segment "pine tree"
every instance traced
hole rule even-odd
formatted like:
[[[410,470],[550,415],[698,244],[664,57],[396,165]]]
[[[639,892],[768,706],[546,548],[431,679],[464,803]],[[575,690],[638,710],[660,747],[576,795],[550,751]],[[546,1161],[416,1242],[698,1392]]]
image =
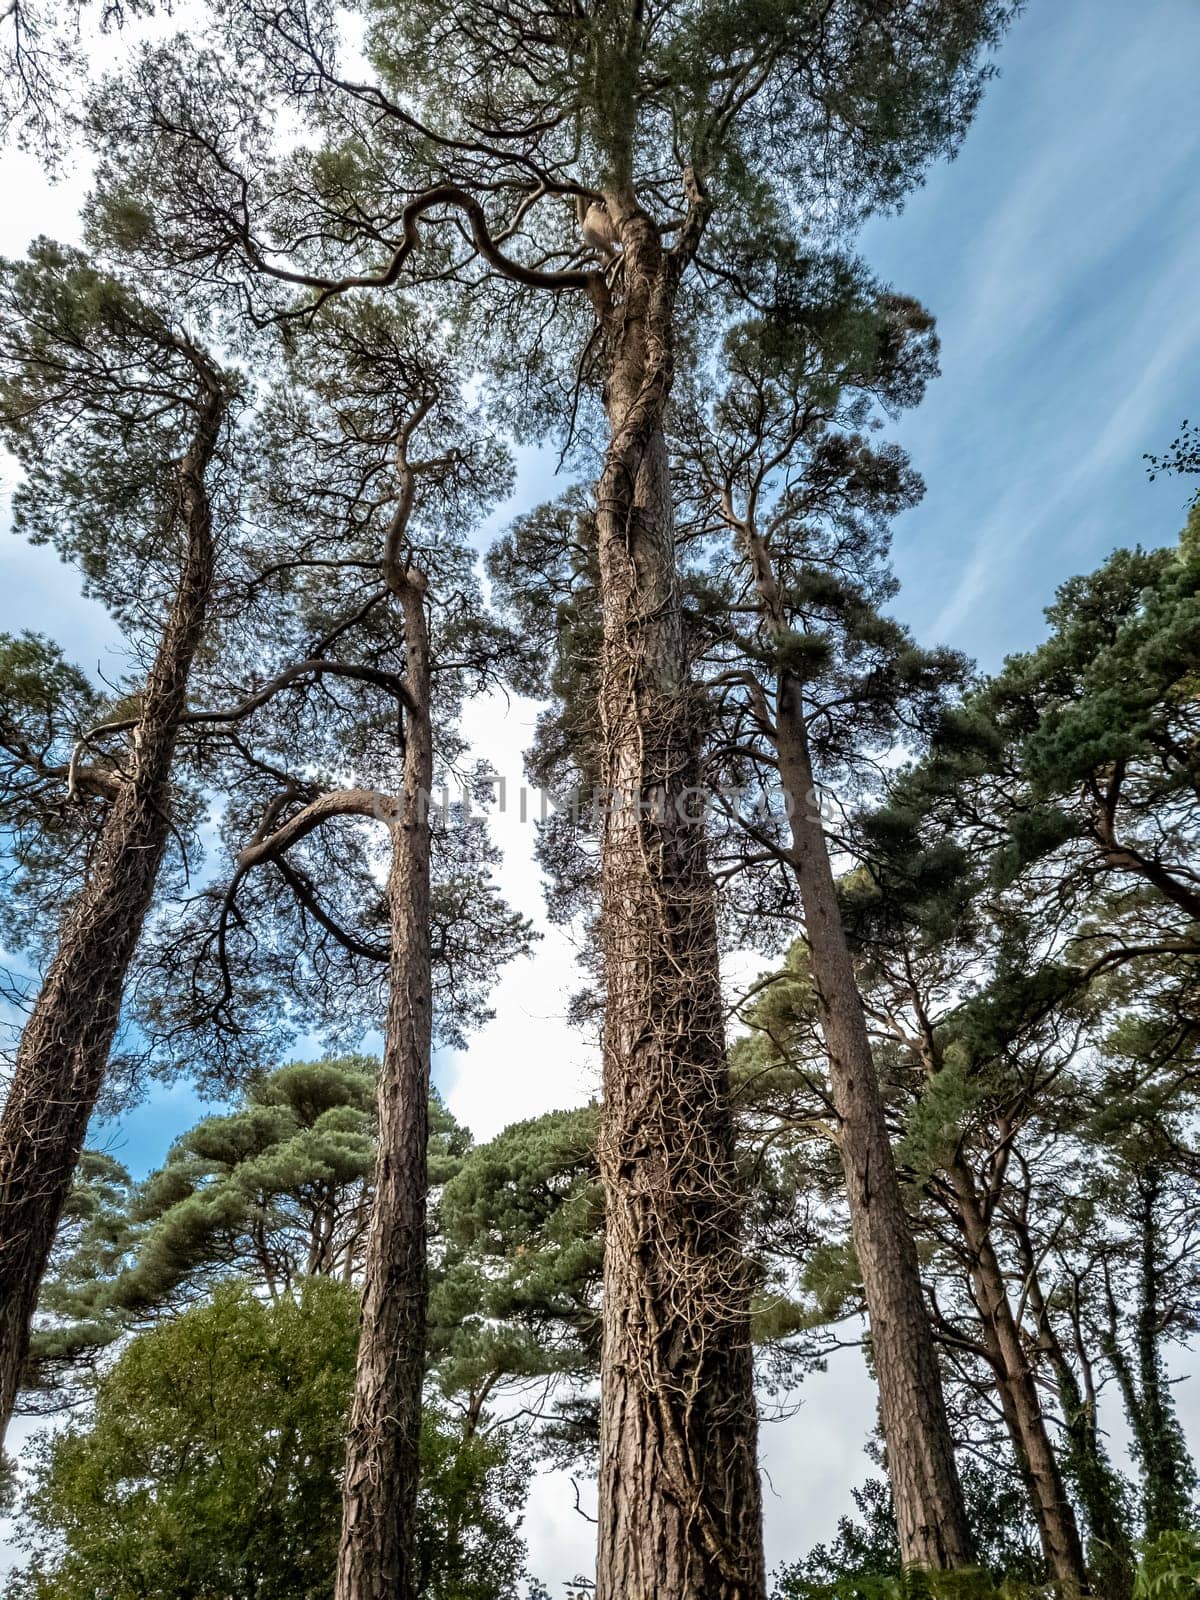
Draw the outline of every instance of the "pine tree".
[[[874,450],[855,428],[868,422],[871,396],[893,405],[917,399],[934,362],[929,319],[919,306],[874,288],[850,262],[811,261],[806,289],[785,310],[738,324],[727,334],[713,389],[696,392],[681,426],[690,538],[707,564],[696,610],[703,680],[712,684],[710,759],[717,792],[749,788],[759,805],[729,803],[731,822],[756,866],[781,866],[797,884],[829,1074],[854,1241],[868,1306],[884,1436],[903,1549],[908,1560],[943,1568],[969,1563],[971,1547],[911,1229],[896,1176],[865,1014],[838,901],[822,797],[835,793],[844,808],[880,754],[926,727],[964,667],[950,652],[923,651],[881,610],[895,589],[886,568],[887,518],[915,500],[920,487],[898,450]],[[724,852],[736,861],[737,841]]]
[[[807,262],[786,310],[735,326],[727,336],[713,376],[686,386],[673,420],[680,501],[687,645],[706,693],[703,772],[719,803],[711,828],[727,918],[742,940],[770,944],[774,929],[794,927],[797,882],[808,895],[808,927],[821,992],[834,998],[834,1030],[855,1061],[835,1074],[833,1117],[850,1181],[851,1209],[874,1322],[890,1463],[898,1476],[918,1461],[927,1481],[896,1484],[906,1550],[948,1539],[964,1523],[953,1452],[909,1226],[895,1180],[886,1182],[891,1156],[861,1005],[835,900],[833,875],[817,805],[817,790],[841,789],[843,803],[860,790],[880,752],[929,728],[963,665],[951,652],[922,652],[881,610],[895,590],[886,565],[887,520],[918,498],[920,483],[898,450],[873,448],[862,434],[874,396],[896,405],[915,401],[934,365],[930,321],[919,307],[879,290],[854,262],[818,256]],[[595,575],[586,559],[588,511],[576,496],[528,516],[491,554],[490,571],[522,626],[555,652],[558,711],[543,727],[538,758],[540,781],[586,791],[595,778],[585,731],[594,670],[586,644],[596,626]],[[586,858],[571,849],[574,819],[549,837],[545,854],[571,907]],[[932,1523],[920,1521],[932,1500],[945,1509]]]
[[[314,304],[358,285],[459,279],[486,317],[473,324],[508,393],[510,410],[536,422],[568,414],[576,362],[547,362],[537,297],[581,358],[603,451],[596,493],[596,553],[602,625],[597,726],[600,780],[615,800],[605,817],[601,875],[606,1002],[604,1171],[608,1227],[599,1582],[601,1600],[630,1595],[761,1597],[763,1588],[747,1302],[717,968],[716,923],[702,827],[679,813],[698,777],[699,730],[682,629],[664,418],[676,365],[735,302],[786,295],[800,227],[812,216],[852,215],[899,198],[931,155],[952,149],[979,96],[978,50],[996,37],[1012,8],[983,0],[909,8],[883,19],[874,5],[788,6],[771,13],[689,5],[651,16],[636,7],[530,12],[469,4],[449,12],[418,0],[380,11],[367,48],[376,79],[359,84],[337,68],[333,27],[300,5],[243,14],[242,53],[255,52],[261,75],[234,116],[213,117],[230,93],[229,76],[214,61],[150,58],[94,114],[106,152],[104,210],[134,252],[231,279],[263,316],[291,316],[298,289]],[[263,85],[311,111],[325,149],[245,164],[261,129]],[[146,168],[201,174],[209,202],[184,214],[144,202]],[[923,1544],[909,1552],[916,1561],[941,1559]]]
[[[1014,656],[938,730],[929,758],[896,788],[891,809],[876,825],[881,837],[955,835],[972,860],[985,861],[996,883],[1018,884],[1034,872],[1054,871],[1078,916],[1097,913],[1097,896],[1110,896],[1109,915],[1134,928],[1139,898],[1145,925],[1126,957],[1104,949],[1102,910],[1095,940],[1097,959],[1107,966],[1153,950],[1187,954],[1190,926],[1200,914],[1194,857],[1194,800],[1199,790],[1194,684],[1200,625],[1200,512],[1193,512],[1177,548],[1116,550],[1096,572],[1066,582],[1046,612],[1051,634],[1037,650]]]
[[[462,998],[528,941],[528,925],[501,905],[478,858],[479,824],[443,827],[442,870],[435,874],[436,777],[461,755],[453,721],[465,691],[488,685],[509,642],[482,614],[464,530],[507,481],[507,459],[472,423],[461,402],[462,374],[436,344],[436,330],[403,305],[341,302],[292,356],[285,385],[263,403],[260,485],[256,503],[275,557],[269,571],[291,596],[293,659],[225,706],[195,715],[211,723],[224,786],[233,801],[224,829],[244,828],[229,879],[200,898],[164,947],[202,967],[216,955],[216,996],[199,1007],[220,1030],[243,982],[230,948],[240,938],[253,951],[279,917],[254,913],[253,881],[272,873],[300,927],[303,974],[339,992],[353,987],[353,963],[385,969],[384,1052],[378,1087],[379,1133],[362,1275],[363,1331],[347,1452],[346,1507],[338,1586],[349,1593],[410,1595],[417,1577],[413,1563],[427,1301],[426,1220],[429,1078],[438,970],[450,973]],[[366,821],[386,830],[386,886],[381,896]],[[306,938],[311,922],[343,971],[331,979]],[[330,684],[347,686],[348,696],[331,724],[320,705]],[[296,743],[293,718],[320,720],[312,739]],[[295,659],[294,638],[308,627],[317,633],[302,659]],[[345,819],[358,820],[357,843],[346,838]],[[251,644],[247,665],[261,667],[261,649]]]
[[[118,1027],[125,981],[172,831],[172,765],[193,662],[204,639],[217,559],[211,480],[218,467],[235,386],[200,345],[162,311],[77,254],[42,241],[27,261],[3,266],[4,322],[0,414],[6,438],[29,474],[15,504],[18,527],[54,542],[81,565],[96,592],[127,618],[150,659],[129,713],[72,730],[76,740],[61,777],[68,799],[102,809],[83,847],[83,876],[54,934],[50,959],[21,1038],[0,1125],[0,1427],[7,1424],[21,1377],[38,1290]],[[36,784],[59,776],[44,744],[6,741],[9,753]],[[66,706],[52,678],[45,681],[60,720]]]

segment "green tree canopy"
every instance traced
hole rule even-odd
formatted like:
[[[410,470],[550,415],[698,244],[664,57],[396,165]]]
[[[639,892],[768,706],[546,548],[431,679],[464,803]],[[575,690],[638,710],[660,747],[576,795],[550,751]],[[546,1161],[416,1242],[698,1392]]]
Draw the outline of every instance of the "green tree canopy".
[[[225,1284],[211,1298],[132,1340],[97,1387],[90,1418],[41,1440],[23,1505],[24,1536],[32,1560],[8,1592],[27,1600],[171,1600],[323,1600],[332,1595],[346,1418],[353,1378],[358,1311],[354,1290],[337,1280],[312,1278],[293,1293],[266,1302],[244,1286]],[[511,1600],[524,1573],[524,1548],[514,1520],[525,1491],[526,1466],[503,1433],[466,1437],[435,1407],[428,1410],[423,1437],[419,1565],[424,1600]]]
[[[1176,941],[1200,915],[1196,827],[1200,789],[1200,717],[1196,667],[1200,657],[1200,509],[1173,548],[1116,550],[1096,572],[1067,581],[1046,613],[1051,634],[1038,649],[1015,656],[942,724],[928,759],[896,785],[890,803],[868,825],[877,852],[894,863],[919,838],[928,852],[905,863],[910,872],[927,867],[929,855],[957,847],[959,886],[969,888],[968,860],[1000,886],[1031,881],[1033,872],[1053,871],[1079,917],[1091,910],[1099,923],[1081,930],[1088,946],[1103,955],[1105,932],[1119,912],[1142,937],[1123,936],[1131,945]]]
[[[379,1063],[369,1056],[293,1061],[253,1079],[230,1109],[207,1116],[174,1140],[164,1165],[136,1184],[107,1156],[86,1152],[41,1303],[42,1316],[34,1338],[35,1377],[61,1377],[60,1363],[96,1343],[106,1344],[127,1328],[188,1305],[230,1277],[252,1281],[258,1291],[277,1299],[314,1275],[356,1281],[368,1220],[376,1146],[375,1085]],[[431,1109],[430,1172],[435,1194],[456,1171],[472,1140],[435,1096]]]

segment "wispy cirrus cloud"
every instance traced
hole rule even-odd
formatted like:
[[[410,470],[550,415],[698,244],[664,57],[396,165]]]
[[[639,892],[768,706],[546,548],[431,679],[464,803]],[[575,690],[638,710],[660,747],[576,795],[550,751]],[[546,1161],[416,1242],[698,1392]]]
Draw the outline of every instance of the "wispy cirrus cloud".
[[[1200,163],[1200,127],[1189,110],[1200,43],[1200,11],[1187,0],[1160,0],[1131,13],[1113,0],[1030,9],[1000,56],[1001,69],[958,162],[935,171],[901,217],[872,223],[862,241],[870,264],[900,288],[918,294],[939,317],[943,374],[920,409],[895,428],[929,482],[926,501],[897,528],[897,564],[904,586],[899,607],[925,638],[946,638],[995,665],[1003,654],[1032,642],[1056,583],[1095,564],[1120,542],[1166,542],[1178,531],[1186,492],[1169,480],[1148,484],[1141,454],[1165,443],[1199,397],[1200,321],[1193,284],[1200,252],[1200,206],[1193,177]]]

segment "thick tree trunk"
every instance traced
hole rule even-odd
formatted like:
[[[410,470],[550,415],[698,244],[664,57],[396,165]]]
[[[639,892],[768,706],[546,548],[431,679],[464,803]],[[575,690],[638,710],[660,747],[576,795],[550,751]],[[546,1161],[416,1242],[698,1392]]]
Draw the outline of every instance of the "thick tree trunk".
[[[609,205],[623,244],[623,301],[610,321],[608,407],[612,436],[598,490],[598,537],[604,631],[600,712],[608,802],[602,835],[602,922],[607,1001],[604,1035],[604,1107],[599,1156],[606,1197],[605,1307],[602,1364],[597,1600],[762,1600],[765,1590],[748,1302],[719,979],[715,908],[699,805],[690,789],[699,782],[698,728],[682,631],[669,474],[661,420],[671,377],[674,276],[649,219],[615,195]]]
[[[835,880],[818,809],[799,682],[785,674],[780,680],[776,712],[779,773],[789,805],[794,871],[798,882],[826,1050],[855,1249],[863,1281],[879,1390],[880,1410],[903,1561],[914,1566],[943,1570],[971,1564],[974,1554],[954,1454],[934,1340],[924,1299],[915,1244],[899,1185],[863,1007],[837,901]]]
[[[365,1253],[360,1340],[346,1458],[342,1525],[336,1580],[336,1600],[417,1600],[419,1575],[415,1555],[420,1432],[426,1349],[427,1281],[426,1234],[428,1111],[432,1020],[429,798],[433,777],[429,650],[423,579],[411,572],[392,580],[403,607],[410,706],[405,720],[403,788],[391,826],[392,854],[388,886],[391,943],[386,1033],[378,1092],[379,1140],[373,1203]]]
[[[1035,1378],[1008,1295],[1005,1280],[975,1188],[974,1177],[961,1157],[956,1158],[949,1173],[969,1254],[972,1290],[1003,1397],[1003,1411],[1013,1433],[1012,1441],[1030,1490],[1032,1505],[1048,1567],[1064,1600],[1073,1600],[1090,1592],[1082,1542],[1043,1412]]]
[[[55,953],[19,1045],[10,1089],[0,1121],[0,1437],[11,1415],[28,1350],[30,1327],[47,1261],[101,1084],[119,1019],[127,971],[142,930],[169,835],[172,763],[193,659],[202,634],[213,575],[211,512],[204,481],[224,413],[224,398],[213,379],[190,450],[179,466],[179,516],[186,533],[186,561],[146,683],[124,777],[105,817],[80,894],[66,912]]]

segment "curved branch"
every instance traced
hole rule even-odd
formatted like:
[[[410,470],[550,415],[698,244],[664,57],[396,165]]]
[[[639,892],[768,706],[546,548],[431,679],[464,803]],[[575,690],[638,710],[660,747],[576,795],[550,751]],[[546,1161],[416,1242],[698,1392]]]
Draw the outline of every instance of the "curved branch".
[[[416,707],[410,692],[399,675],[378,668],[313,658],[294,664],[233,706],[221,709],[187,712],[180,719],[180,726],[241,721],[268,702],[278,692],[307,676],[330,675],[373,684],[394,695],[410,712]],[[71,771],[76,771],[76,755],[90,742],[103,735],[126,732],[138,726],[138,718],[128,718],[102,723],[88,730],[79,737],[72,756]]]
[[[384,822],[389,820],[388,797],[375,790],[361,789],[333,790],[316,798],[268,835],[253,842],[238,854],[236,861],[239,878],[261,862],[275,858],[327,821],[339,816],[360,815]]]
[[[336,279],[322,275],[294,271],[269,262],[251,236],[248,223],[243,222],[238,230],[248,258],[257,269],[276,280],[320,291],[311,304],[304,309],[306,315],[316,311],[332,296],[357,288],[381,288],[395,285],[406,262],[421,242],[418,219],[438,206],[449,206],[464,212],[477,253],[499,274],[529,287],[559,292],[573,288],[593,293],[602,275],[592,270],[578,269],[548,272],[525,266],[504,255],[491,235],[483,208],[476,199],[455,184],[442,184],[428,190],[409,201],[401,211],[402,237],[386,267],[377,273],[352,274]]]

